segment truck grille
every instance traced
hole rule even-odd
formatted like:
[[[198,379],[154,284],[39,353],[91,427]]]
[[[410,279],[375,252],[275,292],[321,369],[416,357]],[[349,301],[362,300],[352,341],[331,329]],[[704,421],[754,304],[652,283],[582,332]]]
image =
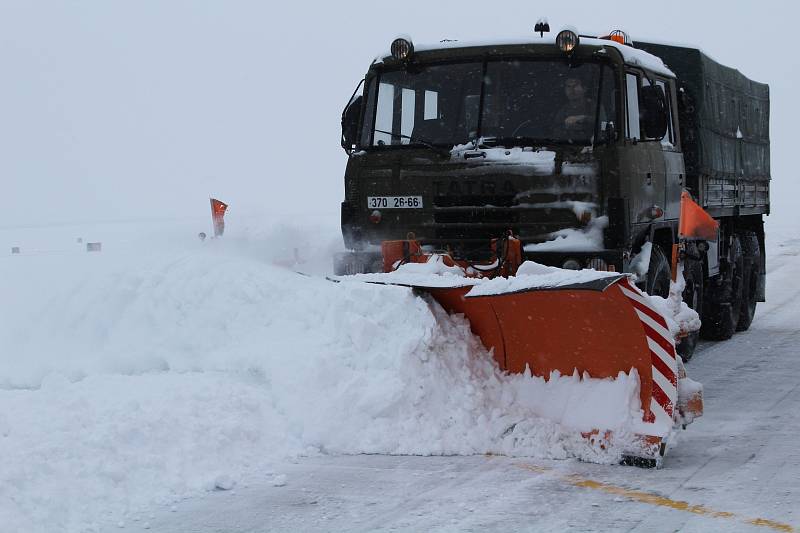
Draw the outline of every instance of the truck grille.
[[[510,207],[514,205],[515,197],[511,195],[455,195],[451,196],[438,196],[434,197],[434,207],[484,207],[488,206],[499,207]]]
[[[519,218],[518,214],[509,210],[497,209],[487,209],[474,208],[466,210],[457,209],[435,212],[434,219],[435,223],[464,224],[512,224],[517,222]]]
[[[437,241],[444,242],[454,245],[460,242],[466,242],[487,241],[493,238],[498,238],[503,236],[507,230],[511,229],[515,234],[519,232],[514,227],[507,225],[476,225],[472,226],[464,225],[455,225],[451,226],[440,226],[435,228],[435,234]]]

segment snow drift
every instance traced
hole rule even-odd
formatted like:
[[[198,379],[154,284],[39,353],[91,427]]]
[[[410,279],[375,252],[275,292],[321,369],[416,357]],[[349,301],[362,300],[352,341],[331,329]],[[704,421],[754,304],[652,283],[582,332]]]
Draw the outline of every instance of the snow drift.
[[[528,375],[504,376],[461,316],[447,316],[438,306],[401,287],[335,282],[299,274],[271,263],[259,251],[266,242],[233,235],[230,240],[201,243],[193,238],[161,247],[107,246],[98,254],[67,252],[0,257],[0,292],[9,298],[0,318],[0,451],[5,465],[0,478],[0,518],[6,530],[101,530],[113,523],[144,515],[153,504],[166,504],[206,490],[232,488],[236,482],[276,470],[285,459],[302,454],[337,453],[451,454],[499,453],[556,458],[578,457],[613,463],[620,450],[596,450],[578,433],[600,425],[626,436],[631,420],[641,419],[636,375],[621,374],[616,381],[553,375],[548,382]]]

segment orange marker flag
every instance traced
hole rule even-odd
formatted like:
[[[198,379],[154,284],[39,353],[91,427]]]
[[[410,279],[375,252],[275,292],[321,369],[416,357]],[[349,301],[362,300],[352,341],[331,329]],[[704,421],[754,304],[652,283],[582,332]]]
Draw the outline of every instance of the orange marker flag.
[[[708,214],[701,206],[694,202],[688,192],[684,190],[681,196],[679,228],[679,239],[688,239],[716,240],[718,231],[719,223]]]
[[[214,236],[217,237],[222,236],[224,232],[224,216],[228,205],[216,199],[212,198],[210,200],[212,213],[212,217],[214,232]]]

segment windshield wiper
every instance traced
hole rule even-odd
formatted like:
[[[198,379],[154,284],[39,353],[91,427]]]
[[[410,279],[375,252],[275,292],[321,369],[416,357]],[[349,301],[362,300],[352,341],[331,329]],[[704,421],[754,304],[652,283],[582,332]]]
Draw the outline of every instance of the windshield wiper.
[[[482,144],[489,146],[503,146],[507,147],[520,146],[540,146],[546,144],[551,140],[535,139],[530,137],[516,136],[494,136],[490,137],[486,137],[482,139]]]
[[[425,146],[443,157],[450,157],[450,151],[444,148],[439,147],[428,141],[407,135],[396,133],[378,129],[374,129],[375,132],[386,134],[396,138],[408,139],[413,143]]]
[[[565,144],[574,144],[564,139],[544,138],[539,138],[518,136],[514,137],[510,136],[499,136],[497,137],[485,137],[481,144],[488,146],[497,146],[512,147],[516,146],[523,147],[532,147],[537,148]]]

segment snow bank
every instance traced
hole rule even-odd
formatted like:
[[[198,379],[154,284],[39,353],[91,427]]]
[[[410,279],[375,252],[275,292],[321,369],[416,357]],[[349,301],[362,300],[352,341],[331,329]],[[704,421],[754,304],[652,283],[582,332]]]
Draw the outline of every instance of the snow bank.
[[[615,462],[621,449],[597,450],[577,433],[602,425],[624,437],[640,415],[635,374],[605,381],[553,375],[549,382],[526,375],[504,376],[461,317],[447,315],[438,306],[403,287],[331,282],[273,265],[263,250],[270,238],[245,237],[201,243],[193,234],[160,244],[148,239],[135,245],[115,246],[112,237],[102,253],[63,253],[0,257],[0,291],[8,301],[0,313],[0,443],[4,466],[0,474],[0,522],[7,531],[103,531],[111,524],[144,518],[152,507],[261,476],[278,479],[281,462],[296,455],[330,453],[459,454],[496,453]]]
[[[153,505],[178,503],[184,497],[214,489],[217,480],[226,475],[239,476],[250,465],[263,464],[265,455],[272,457],[276,436],[286,431],[285,420],[271,409],[261,386],[218,373],[155,373],[137,376],[115,375],[94,375],[73,384],[58,374],[49,375],[38,390],[1,391],[0,398],[3,413],[0,417],[0,452],[4,459],[0,487],[0,518],[3,532],[109,531],[111,524],[145,518]]]

